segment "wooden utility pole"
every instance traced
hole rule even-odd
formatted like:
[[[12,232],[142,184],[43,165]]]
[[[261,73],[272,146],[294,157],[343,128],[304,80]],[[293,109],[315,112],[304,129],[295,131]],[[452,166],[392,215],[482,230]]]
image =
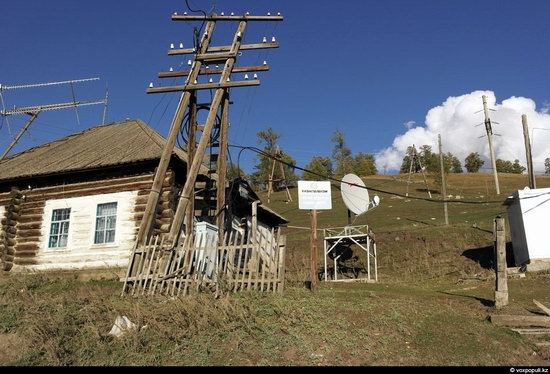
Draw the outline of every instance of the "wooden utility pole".
[[[229,97],[229,93],[227,92],[224,97],[223,101],[222,110],[219,146],[219,152],[217,164],[217,172],[218,176],[217,187],[217,202],[216,211],[217,217],[216,221],[219,231],[219,242],[224,246],[223,240],[225,232],[225,221],[226,195],[225,191],[226,185],[227,163],[226,155],[228,150],[229,111],[230,102]]]
[[[506,257],[506,248],[505,225],[504,219],[497,215],[494,222],[495,236],[495,244],[494,248],[495,256],[495,269],[496,273],[495,294],[495,308],[501,308],[508,305],[507,268]]]
[[[170,129],[150,193],[145,212],[137,235],[136,246],[145,244],[152,231],[155,214],[162,188],[162,183],[167,171],[177,137],[180,131],[186,111],[189,107],[190,115],[190,141],[188,145],[189,156],[187,178],[181,194],[166,244],[174,244],[179,236],[185,218],[188,227],[187,231],[191,230],[194,213],[193,201],[197,176],[205,154],[220,106],[222,106],[222,115],[220,151],[218,161],[217,212],[222,218],[218,216],[217,223],[223,225],[223,212],[225,201],[225,161],[227,146],[228,108],[228,90],[232,87],[258,86],[260,82],[255,74],[253,80],[247,77],[242,81],[232,81],[231,73],[244,73],[270,70],[266,62],[261,66],[252,66],[234,67],[241,50],[251,50],[271,48],[279,48],[274,39],[271,43],[242,44],[247,23],[253,21],[283,21],[283,16],[252,16],[248,14],[240,16],[227,16],[214,14],[206,16],[179,15],[175,14],[171,19],[175,21],[207,21],[204,34],[197,49],[170,49],[168,55],[194,54],[194,58],[190,70],[163,72],[159,74],[159,78],[187,77],[184,85],[151,87],[146,92],[152,94],[157,93],[182,92]],[[195,148],[196,99],[190,99],[200,90],[215,90],[199,143]],[[210,47],[210,43],[216,24],[220,21],[230,21],[239,23],[231,45]],[[199,83],[198,78],[205,75],[220,75],[219,82]],[[223,65],[223,68],[209,69],[209,64]]]
[[[268,182],[268,193],[267,195],[268,203],[270,203],[270,198],[274,191],[273,181],[282,181],[285,183],[285,187],[287,196],[287,202],[292,202],[292,197],[288,188],[287,183],[286,177],[284,169],[284,164],[281,162],[283,158],[283,154],[279,147],[277,146],[274,153],[273,157],[272,167]],[[278,162],[280,166],[281,179],[274,179],[275,169]]]
[[[195,156],[196,141],[197,119],[197,92],[191,92],[190,100],[189,105],[189,126],[187,146],[186,174],[189,175],[191,165]],[[193,234],[195,213],[194,200],[190,202],[189,208],[186,215],[186,236]]]
[[[441,174],[442,192],[444,204],[445,225],[449,225],[448,212],[447,196],[446,187],[446,179],[444,165],[444,158],[442,150],[442,145],[441,136],[439,133],[438,136],[439,149],[440,161],[440,170]]]
[[[534,170],[533,166],[531,146],[528,129],[527,115],[523,114],[522,117],[523,132],[525,144],[527,167],[529,182],[529,188],[536,189],[536,182]]]
[[[426,187],[430,200],[432,197],[427,181],[423,166],[419,157],[418,156],[415,145],[413,145],[412,152],[410,156],[410,165],[407,186],[406,194],[407,198],[409,195],[409,186],[411,182],[411,177],[413,173],[413,166],[414,168],[414,172],[416,172],[416,165],[418,164],[419,167],[423,177],[424,183]]]
[[[136,241],[136,245],[144,245],[152,230],[152,224],[155,220],[155,214],[162,188],[162,184],[165,177],[178,135],[179,134],[186,110],[191,100],[192,91],[184,91],[181,96],[173,118],[168,137],[158,166],[142,220],[139,229]],[[205,33],[201,41],[199,49],[200,54],[206,53],[216,24],[214,21],[209,21],[206,26]],[[203,62],[199,60],[195,60],[192,66],[191,71],[186,81],[186,86],[196,81],[199,75]],[[188,165],[188,176],[192,169]]]
[[[496,162],[493,144],[492,138],[493,134],[491,120],[489,116],[489,110],[487,104],[487,99],[486,94],[482,96],[484,114],[485,116],[485,122],[484,122],[486,129],[488,139],[490,154],[494,177],[495,182],[496,194],[500,196],[500,190],[497,170],[496,166]]]
[[[310,247],[311,249],[310,266],[311,289],[314,293],[318,288],[318,284],[317,261],[317,210],[311,210],[311,228]]]

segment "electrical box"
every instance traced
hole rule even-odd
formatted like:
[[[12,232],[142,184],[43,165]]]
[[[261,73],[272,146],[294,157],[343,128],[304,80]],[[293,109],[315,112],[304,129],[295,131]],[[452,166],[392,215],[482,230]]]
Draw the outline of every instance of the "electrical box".
[[[218,227],[207,222],[197,222],[194,227],[195,237],[194,245],[196,250],[195,261],[196,270],[202,273],[212,280],[214,276],[214,271],[217,266],[219,261],[217,247],[218,245],[219,231]]]
[[[550,261],[550,239],[548,241],[550,216],[550,188],[534,189],[525,188],[527,189],[517,191],[507,199],[509,223],[513,245],[513,249],[516,266],[522,266],[537,260]]]

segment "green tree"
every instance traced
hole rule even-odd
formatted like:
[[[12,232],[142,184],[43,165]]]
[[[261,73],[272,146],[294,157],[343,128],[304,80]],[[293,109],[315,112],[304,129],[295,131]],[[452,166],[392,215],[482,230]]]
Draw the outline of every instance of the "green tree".
[[[431,146],[427,145],[424,145],[419,148],[419,157],[423,167],[425,167],[428,172],[433,173],[437,173],[440,168],[438,154],[434,153]]]
[[[266,185],[270,177],[273,166],[273,158],[275,156],[277,149],[277,143],[280,138],[280,134],[276,133],[271,127],[269,128],[258,132],[257,135],[259,144],[263,145],[263,151],[273,156],[269,157],[265,155],[259,155],[255,167],[255,171],[251,176],[252,183],[256,186],[262,186]],[[284,169],[286,180],[290,182],[294,182],[298,179],[294,173],[294,168],[291,166],[284,165]],[[294,159],[289,155],[281,151],[281,158],[285,163],[295,165],[296,163]],[[275,166],[274,179],[282,179],[282,177],[279,164]],[[275,188],[278,188],[279,184],[275,184]]]
[[[545,175],[550,175],[550,158],[546,158],[545,161]]]
[[[519,160],[516,159],[513,164],[512,167],[512,173],[517,174],[522,174],[525,170],[526,172],[526,167],[520,165]]]
[[[414,146],[409,146],[407,149],[406,154],[403,159],[400,169],[400,173],[409,173],[411,160],[414,152],[416,152],[416,156],[424,168],[426,168],[425,159],[424,154],[421,152],[426,151],[429,159],[431,156],[431,147],[427,146],[424,146],[416,150]],[[421,171],[420,165],[417,161],[412,168],[412,173],[417,173]]]
[[[352,165],[353,161],[352,154],[351,150],[347,147],[345,143],[345,139],[343,134],[340,130],[336,130],[331,140],[334,144],[332,155],[335,162],[335,174],[336,178],[341,178],[348,173],[352,172]]]
[[[496,164],[497,172],[503,173],[522,174],[526,169],[526,168],[519,164],[519,160],[515,160],[514,163],[508,160],[497,159]]]
[[[323,180],[324,178],[318,175],[329,177],[333,177],[333,167],[331,159],[329,157],[315,156],[311,160],[306,166],[305,169],[313,172],[317,174],[313,174],[305,172],[304,171],[303,176],[304,180]]]
[[[230,164],[227,169],[226,177],[227,181],[231,182],[232,181],[238,177],[246,178],[246,173],[235,164]]]
[[[463,170],[462,165],[459,159],[455,156],[450,153],[448,153],[448,155],[451,159],[451,172],[454,173],[463,173]]]
[[[479,172],[480,168],[484,165],[484,161],[481,158],[478,152],[472,152],[467,156],[465,160],[465,164],[466,170],[470,173],[475,173]]]
[[[364,153],[360,152],[360,153],[356,155],[353,159],[353,172],[359,176],[362,177],[370,175],[375,175],[378,173],[375,160],[374,155]]]

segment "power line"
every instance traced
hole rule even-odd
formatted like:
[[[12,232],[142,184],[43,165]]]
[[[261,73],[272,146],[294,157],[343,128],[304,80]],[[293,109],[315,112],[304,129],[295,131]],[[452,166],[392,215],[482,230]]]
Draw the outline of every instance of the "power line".
[[[372,187],[365,187],[357,185],[353,186],[366,189],[376,192],[400,197],[408,199],[418,200],[436,203],[446,203],[442,200],[434,200],[426,198],[408,196],[398,193],[379,189]],[[336,183],[347,183],[342,180],[326,175],[309,170],[282,160],[277,160],[280,162],[291,168],[300,170],[307,173],[318,176]],[[240,169],[239,163],[241,154],[243,151],[248,150],[271,159],[275,159],[274,156],[262,150],[255,147],[248,146],[230,145],[228,146],[232,148],[237,148],[241,150],[238,157],[238,168]],[[495,204],[502,204],[504,200],[494,201],[487,201],[483,202],[477,201],[469,201],[462,200],[458,201],[453,201],[449,203],[478,205]]]

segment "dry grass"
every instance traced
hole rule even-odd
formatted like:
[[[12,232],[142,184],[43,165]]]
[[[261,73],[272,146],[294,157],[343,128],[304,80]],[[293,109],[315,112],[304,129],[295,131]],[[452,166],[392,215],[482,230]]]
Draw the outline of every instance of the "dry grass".
[[[379,244],[379,284],[322,284],[320,291],[314,295],[303,286],[309,278],[308,268],[309,252],[308,232],[288,229],[287,288],[284,295],[242,294],[220,299],[204,294],[178,299],[157,298],[137,299],[118,297],[122,286],[116,279],[83,281],[65,276],[23,275],[0,276],[0,364],[5,365],[548,365],[550,358],[548,349],[535,346],[535,339],[521,337],[507,329],[492,326],[485,318],[494,311],[492,305],[494,276],[490,269],[492,234],[484,230],[491,228],[494,216],[504,210],[499,204],[466,206],[452,205],[451,227],[442,226],[441,206],[430,202],[392,198],[386,194],[381,207],[358,220],[359,224],[370,223],[375,230]],[[509,280],[511,304],[504,313],[527,313],[535,298],[549,305],[550,274],[528,274],[526,278]],[[463,175],[450,177],[451,193],[477,199],[486,187],[480,176]],[[333,212],[320,215],[320,227],[344,226],[347,216],[336,191],[332,191],[335,199]],[[308,226],[309,216],[297,209],[296,203],[285,204],[275,196],[274,209],[286,215],[296,226]],[[124,315],[139,326],[120,340],[107,335],[118,315]],[[367,179],[367,185],[384,184],[378,187],[402,193],[406,185],[389,176],[378,176]],[[524,176],[501,177],[503,196],[522,185]],[[538,185],[550,185],[549,180],[544,178]]]

